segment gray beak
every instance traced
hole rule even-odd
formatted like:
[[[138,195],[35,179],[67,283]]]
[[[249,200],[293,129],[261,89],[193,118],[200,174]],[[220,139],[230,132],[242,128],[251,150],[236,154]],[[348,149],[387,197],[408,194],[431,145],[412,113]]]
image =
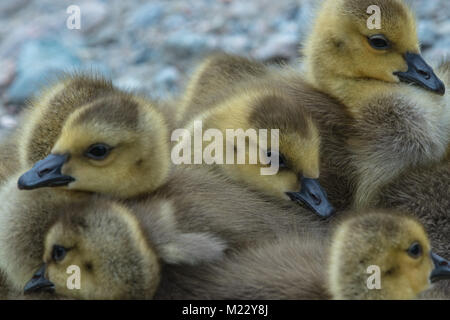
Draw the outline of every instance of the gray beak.
[[[302,177],[301,180],[301,192],[287,192],[286,194],[294,201],[298,201],[304,204],[317,214],[322,217],[328,217],[332,215],[335,211],[334,207],[331,204],[328,199],[325,191],[319,183],[318,179],[314,179]]]
[[[41,292],[46,292],[53,293],[55,289],[55,287],[53,283],[47,279],[45,277],[46,266],[44,263],[41,268],[35,273],[30,281],[28,281],[24,288],[24,294],[36,293]]]
[[[433,282],[450,279],[450,265],[449,261],[432,252],[431,253],[431,257],[435,267],[432,271],[430,277],[430,281]]]
[[[45,159],[39,161],[28,171],[21,176],[18,181],[18,188],[28,190],[46,187],[55,187],[67,185],[75,180],[73,177],[64,175],[61,172],[62,167],[68,158],[68,155],[49,154]]]
[[[408,83],[413,83],[425,89],[436,93],[440,95],[445,95],[445,86],[443,82],[437,77],[433,70],[424,60],[420,54],[406,53],[405,58],[409,69],[405,72],[395,72],[394,75],[397,75],[400,81]]]

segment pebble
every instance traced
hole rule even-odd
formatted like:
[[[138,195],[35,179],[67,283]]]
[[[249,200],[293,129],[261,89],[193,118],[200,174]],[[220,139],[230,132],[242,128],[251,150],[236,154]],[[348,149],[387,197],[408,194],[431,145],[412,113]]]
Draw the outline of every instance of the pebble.
[[[446,37],[448,38],[442,38],[434,43],[432,48],[431,49],[424,52],[424,57],[426,61],[430,63],[435,65],[441,62],[444,57],[450,57],[450,38]]]
[[[435,24],[432,21],[424,20],[418,24],[418,36],[422,46],[428,46],[426,47],[432,46],[438,37],[437,29]]]
[[[284,58],[290,58],[296,55],[297,50],[299,44],[298,37],[294,34],[285,34],[281,33],[274,36],[270,37],[264,45],[259,48],[254,52],[254,56],[258,59],[263,60],[268,60],[281,57]]]
[[[28,0],[15,0],[13,1],[0,1],[0,17],[6,17],[17,12],[26,7]]]
[[[436,29],[440,37],[449,39],[448,38],[450,37],[450,19],[443,23],[442,23],[440,27]]]
[[[226,51],[230,53],[241,53],[246,51],[250,49],[251,48],[251,44],[248,40],[246,36],[242,34],[237,34],[239,35],[235,35],[224,37],[221,46]]]
[[[113,81],[113,84],[119,88],[125,90],[129,90],[133,91],[135,90],[139,90],[143,87],[140,81],[134,77],[126,76],[117,79]]]
[[[166,66],[155,76],[154,80],[157,84],[158,85],[165,88],[169,90],[173,90],[177,81],[179,78],[179,73],[177,69],[173,66]]]
[[[228,12],[231,16],[240,17],[250,18],[262,13],[258,10],[262,9],[257,6],[255,1],[234,1],[229,8],[229,12]]]
[[[17,126],[17,119],[14,117],[10,115],[4,115],[0,117],[0,127],[2,127],[6,129],[11,129]]]
[[[214,47],[215,40],[210,37],[203,35],[198,34],[183,30],[172,34],[167,38],[166,46],[165,50],[171,55],[175,56],[177,58],[186,58],[191,56],[209,51]]]
[[[84,33],[88,33],[92,32],[100,27],[106,20],[110,9],[105,3],[97,1],[86,1],[80,4],[79,4],[81,12],[81,31]]]
[[[427,1],[419,0],[415,0],[415,3],[416,11],[419,16],[419,17],[426,18],[434,18],[443,7],[445,1],[431,0],[425,0]]]
[[[163,4],[152,0],[152,2],[147,3],[141,6],[138,6],[130,16],[128,20],[128,24],[135,28],[145,28],[153,25],[159,22],[164,14],[165,8]]]
[[[51,80],[59,73],[66,71],[72,71],[77,69],[81,64],[80,60],[74,55],[73,51],[66,47],[60,42],[54,39],[41,39],[28,42],[23,46],[19,54],[17,65],[17,75],[7,93],[7,100],[9,103],[22,104],[46,83]]]
[[[1,69],[0,76],[0,88],[4,87],[10,84],[13,80],[15,73],[16,68],[15,65],[14,61],[11,59],[5,59],[7,60],[0,61],[0,71]]]

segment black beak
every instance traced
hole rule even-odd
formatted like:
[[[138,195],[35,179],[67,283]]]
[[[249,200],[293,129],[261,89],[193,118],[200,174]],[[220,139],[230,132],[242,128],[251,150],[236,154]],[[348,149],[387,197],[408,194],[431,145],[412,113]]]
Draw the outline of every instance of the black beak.
[[[319,183],[318,179],[314,179],[302,177],[301,180],[301,192],[287,192],[286,194],[294,201],[298,201],[303,203],[311,209],[321,217],[328,217],[332,215],[335,211],[335,210],[328,200],[326,193]]]
[[[432,271],[430,277],[431,282],[434,282],[442,280],[450,279],[450,262],[436,254],[432,252],[431,253],[431,257],[435,267]]]
[[[45,274],[46,266],[44,263],[43,266],[35,273],[30,281],[28,281],[24,288],[24,294],[27,294],[41,292],[47,292],[52,293],[54,292],[55,288],[54,284],[52,282],[45,278]]]
[[[68,155],[51,154],[44,159],[39,161],[28,171],[21,176],[18,181],[18,188],[29,190],[44,187],[54,187],[67,185],[75,180],[74,177],[62,175],[61,168],[68,159]]]
[[[443,95],[445,94],[445,86],[443,82],[437,77],[433,70],[424,60],[420,54],[406,53],[405,58],[409,69],[405,72],[395,72],[394,74],[398,76],[401,81],[408,83],[413,83],[422,87],[430,91]]]

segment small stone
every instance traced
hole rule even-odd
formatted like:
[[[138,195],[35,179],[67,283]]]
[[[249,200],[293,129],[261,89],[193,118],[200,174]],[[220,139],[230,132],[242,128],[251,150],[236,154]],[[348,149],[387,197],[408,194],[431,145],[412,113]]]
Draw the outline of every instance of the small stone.
[[[450,38],[443,38],[434,43],[433,47],[425,51],[424,52],[424,57],[427,62],[436,64],[442,61],[444,57],[449,57],[450,55]]]
[[[13,1],[0,1],[0,16],[2,17],[6,17],[18,12],[18,11],[23,9],[28,5],[28,1],[26,0],[15,0]]]
[[[166,16],[163,23],[165,27],[171,30],[175,28],[178,28],[186,23],[186,18],[179,14],[173,14]]]
[[[416,1],[416,12],[420,18],[431,18],[437,15],[437,14],[441,9],[443,2],[437,1],[439,0],[427,1],[422,1]]]
[[[113,80],[113,84],[119,88],[119,89],[132,91],[139,90],[142,86],[139,80],[138,81],[135,77],[129,76],[125,76],[119,78],[115,80]]]
[[[109,11],[109,9],[106,4],[96,1],[87,1],[80,4],[81,18],[81,31],[84,33],[91,32],[96,29],[105,22]]]
[[[299,11],[297,17],[299,40],[302,41],[305,39],[310,32],[313,25],[314,20],[316,12],[317,11],[312,1],[304,1],[299,9]]]
[[[450,20],[443,23],[439,26],[439,28],[436,27],[437,31],[441,37],[446,38],[448,38],[450,34]]]
[[[285,58],[291,58],[297,56],[298,44],[298,37],[294,34],[277,34],[269,39],[266,44],[256,50],[254,54],[256,58],[263,60],[269,60],[280,57]]]
[[[141,6],[138,6],[134,12],[132,13],[127,22],[130,25],[137,28],[142,27],[148,27],[155,24],[159,22],[161,18],[164,14],[164,6],[160,3],[153,3],[151,2]]]
[[[13,80],[15,74],[16,68],[14,61],[10,59],[0,61],[0,71],[1,69],[0,76],[0,87],[4,87],[10,84]]]
[[[7,129],[11,129],[17,126],[17,119],[9,115],[4,115],[0,117],[0,126]]]
[[[431,46],[436,40],[438,36],[437,37],[437,32],[435,31],[437,28],[435,24],[431,21],[425,20],[423,20],[419,22],[418,29],[418,36],[420,41],[423,46]]]
[[[61,44],[58,40],[52,39],[39,39],[28,42],[21,47],[17,63],[17,75],[7,93],[7,100],[9,103],[22,104],[26,99],[30,97],[42,87],[46,83],[54,79],[54,77],[64,71],[70,71],[75,70],[81,65],[80,61],[74,53],[68,48]]]
[[[193,55],[198,54],[210,49],[214,46],[214,40],[205,35],[197,34],[188,32],[184,31],[178,31],[170,35],[167,40],[166,45],[166,50],[168,53],[180,58],[185,58]]]
[[[154,80],[158,86],[160,86],[164,87],[169,90],[174,88],[179,78],[179,73],[177,69],[172,66],[168,66],[164,68],[155,76]]]
[[[450,54],[450,38],[446,37],[439,40],[434,44],[434,49],[440,50],[442,54],[442,57],[446,57],[445,56]]]
[[[89,37],[85,38],[85,44],[89,46],[95,45],[98,46],[107,46],[116,43],[120,41],[120,35],[118,35],[115,26],[106,24],[105,26],[100,26],[102,27],[97,29],[95,33],[91,34]]]
[[[288,21],[281,21],[276,27],[279,33],[282,34],[293,34],[297,33],[298,29],[298,26],[296,22]]]
[[[244,35],[240,34],[236,35],[229,36],[224,38],[221,46],[224,50],[228,52],[237,54],[241,54],[245,52],[251,48],[251,46],[250,39]]]
[[[294,4],[288,7],[284,14],[284,18],[288,20],[296,20],[298,17],[300,13],[300,7],[298,3],[294,3]]]
[[[155,51],[150,48],[146,47],[137,52],[136,55],[133,60],[135,64],[140,64],[145,63],[152,59],[156,54]]]
[[[230,5],[229,9],[229,13],[231,16],[240,17],[247,17],[247,18],[258,15],[262,12],[259,12],[258,7],[254,1],[235,1]]]

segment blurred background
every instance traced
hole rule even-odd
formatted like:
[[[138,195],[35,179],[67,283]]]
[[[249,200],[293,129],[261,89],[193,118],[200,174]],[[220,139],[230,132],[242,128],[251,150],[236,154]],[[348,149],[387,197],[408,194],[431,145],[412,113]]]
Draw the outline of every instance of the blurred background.
[[[298,48],[308,31],[318,0],[148,0],[113,1],[95,0],[78,1],[52,0],[13,0],[0,2],[0,135],[17,124],[17,115],[27,99],[59,71],[92,70],[112,78],[117,86],[142,92],[154,98],[162,98],[179,93],[198,60],[206,54],[219,50],[255,57],[263,61],[281,61],[294,62],[299,55]],[[410,0],[419,20],[419,36],[425,58],[430,62],[437,61],[450,53],[450,0]],[[69,29],[65,23],[71,14],[66,9],[71,5],[79,6],[81,13],[81,29]]]

